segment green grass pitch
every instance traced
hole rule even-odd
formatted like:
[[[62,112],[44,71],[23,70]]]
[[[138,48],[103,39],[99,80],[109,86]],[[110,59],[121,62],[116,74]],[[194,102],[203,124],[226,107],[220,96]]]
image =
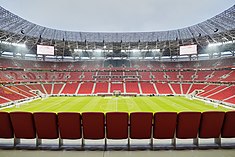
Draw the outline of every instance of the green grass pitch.
[[[202,101],[193,99],[193,101],[185,97],[169,97],[165,96],[155,97],[88,97],[51,97],[43,99],[40,99],[13,107],[4,109],[3,111],[9,111],[7,112],[16,111],[24,111],[35,112],[39,111],[48,112],[63,112],[67,111],[72,112],[80,112],[80,113],[89,111],[94,112],[105,112],[103,113],[116,111],[123,112],[135,112],[142,111],[147,112],[174,111],[178,112],[187,111],[201,111],[199,112],[208,111],[228,111],[229,109],[219,106],[217,107],[212,104],[206,103]]]

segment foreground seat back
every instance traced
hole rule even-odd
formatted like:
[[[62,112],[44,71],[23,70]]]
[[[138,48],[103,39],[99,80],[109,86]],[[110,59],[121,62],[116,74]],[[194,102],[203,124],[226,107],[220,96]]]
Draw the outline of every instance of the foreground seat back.
[[[178,114],[177,123],[176,137],[181,139],[196,138],[197,138],[198,133],[200,124],[201,117],[201,113],[199,112],[182,112]]]
[[[83,114],[82,112],[82,116],[83,134],[83,138],[86,139],[104,139],[105,137],[105,132],[104,121],[105,123],[104,113],[98,112],[84,112]]]
[[[11,120],[15,135],[16,138],[32,139],[36,138],[36,133],[34,123],[33,114],[29,112],[11,112],[10,115]]]
[[[48,112],[37,112],[33,113],[34,120],[37,134],[37,135],[39,139],[57,139],[58,137],[57,121],[57,117],[56,113]]]
[[[220,135],[223,123],[225,112],[215,111],[209,111],[207,112],[203,112],[201,116],[201,121],[199,135],[200,138],[218,138]]]
[[[235,136],[235,111],[229,111],[225,113],[225,116],[222,130],[221,135],[222,138],[234,138]]]
[[[124,139],[128,138],[128,113],[124,112],[108,112],[110,113],[106,113],[106,137],[109,139]]]
[[[12,138],[14,137],[13,130],[11,123],[10,117],[9,113],[5,112],[0,112],[0,138]]]
[[[58,121],[60,136],[60,138],[65,139],[80,139],[81,137],[81,117],[80,113],[70,112],[60,112],[62,113],[58,113]]]
[[[149,139],[151,138],[152,128],[152,124],[153,114],[150,112],[134,112],[130,114],[130,138],[133,139]]]
[[[175,128],[176,130],[177,113],[175,112],[158,112],[154,114],[154,119],[153,134],[153,138],[160,139],[170,139],[174,138]]]

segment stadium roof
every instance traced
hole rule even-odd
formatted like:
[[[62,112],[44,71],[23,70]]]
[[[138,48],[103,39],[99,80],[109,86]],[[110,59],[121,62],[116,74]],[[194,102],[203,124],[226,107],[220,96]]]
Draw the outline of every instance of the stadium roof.
[[[58,30],[41,26],[28,21],[10,12],[2,7],[0,7],[0,40],[12,43],[25,43],[31,52],[37,44],[54,45],[56,48],[57,54],[70,55],[74,52],[74,49],[120,49],[124,50],[135,49],[160,49],[161,52],[166,52],[171,55],[178,53],[180,45],[197,44],[199,48],[209,44],[210,43],[214,43],[232,41],[235,39],[235,5],[219,14],[205,21],[192,26],[175,30],[152,32],[142,32],[120,33],[110,33],[88,32],[77,32]]]

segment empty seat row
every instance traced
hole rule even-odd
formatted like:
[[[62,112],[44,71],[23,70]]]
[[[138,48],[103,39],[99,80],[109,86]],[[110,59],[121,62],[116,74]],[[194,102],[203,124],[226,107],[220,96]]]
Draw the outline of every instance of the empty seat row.
[[[57,114],[52,112],[37,112],[33,113],[29,112],[0,112],[0,138],[14,139],[14,146],[20,144],[20,139],[36,139],[36,147],[42,144],[42,139],[59,139],[59,146],[63,146],[63,139],[82,139],[82,146],[84,146],[84,140],[89,139],[93,140],[102,139],[106,140],[104,146],[106,147],[108,139],[116,140],[117,139],[128,139],[128,146],[130,146],[130,139],[150,139],[152,148],[153,146],[153,140],[158,139],[172,139],[174,147],[176,144],[175,139],[193,139],[195,145],[198,146],[198,139],[214,138],[217,145],[221,146],[221,138],[235,138],[235,111],[222,112],[216,111],[209,111],[207,112],[182,112],[178,113],[174,112],[158,112],[154,113],[148,112],[134,112],[129,114],[125,112],[109,112],[105,114],[100,112],[85,112],[81,114],[76,112],[61,112]]]

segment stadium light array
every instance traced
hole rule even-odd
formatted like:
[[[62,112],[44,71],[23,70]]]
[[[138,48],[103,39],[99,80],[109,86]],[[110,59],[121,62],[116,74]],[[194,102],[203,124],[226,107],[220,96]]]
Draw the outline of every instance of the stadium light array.
[[[131,52],[136,53],[147,52],[151,51],[149,52],[160,52],[160,49],[134,49],[126,50],[122,49],[121,52]],[[87,50],[83,49],[74,49],[74,52],[85,52],[83,51],[89,52],[100,53],[106,50],[107,51],[111,52],[114,50],[108,49],[103,50],[105,49],[85,49]]]
[[[87,49],[89,50],[81,49],[74,49],[74,52],[81,52],[85,51],[90,52],[100,53],[105,50],[99,49]]]
[[[83,52],[83,49],[74,49],[74,52]]]
[[[133,49],[129,51],[134,53],[141,52],[146,52],[150,51],[155,52],[160,52],[160,49],[141,49],[143,50],[137,49]]]
[[[15,46],[20,47],[26,48],[25,47],[27,46],[25,44],[21,43],[13,43],[5,41],[1,41],[2,44]]]
[[[208,47],[214,47],[223,45],[228,44],[234,43],[232,42],[234,41],[228,41],[224,42],[210,43],[209,42]]]

